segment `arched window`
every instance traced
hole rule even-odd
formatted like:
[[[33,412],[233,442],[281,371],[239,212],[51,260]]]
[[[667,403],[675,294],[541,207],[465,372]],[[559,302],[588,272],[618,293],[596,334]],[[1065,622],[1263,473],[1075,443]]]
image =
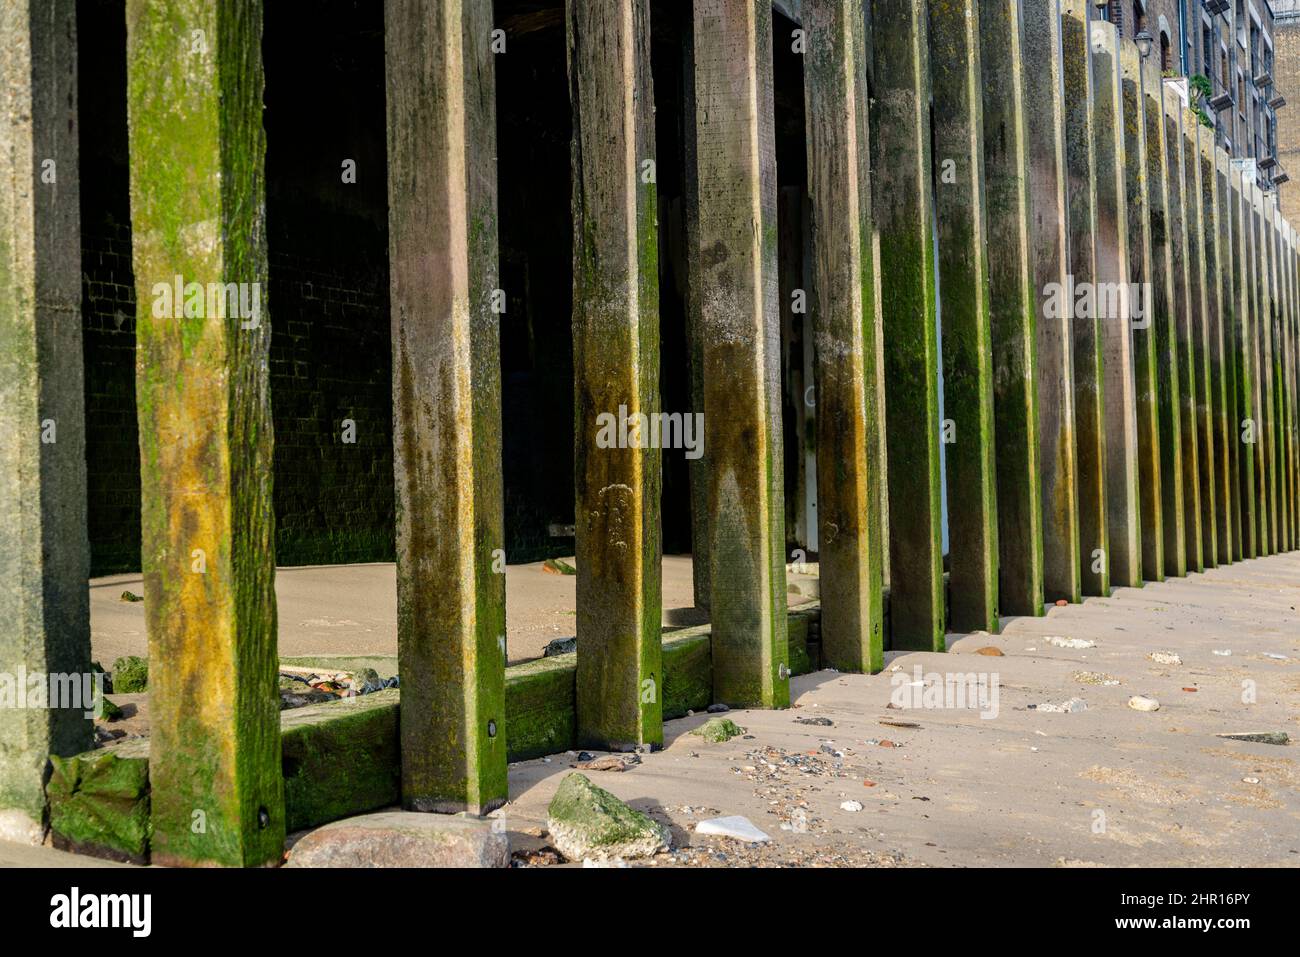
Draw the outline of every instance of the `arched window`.
[[[1132,36],[1146,29],[1146,20],[1141,0],[1133,0],[1132,7]]]
[[[1172,70],[1172,54],[1170,40],[1168,33],[1163,30],[1160,33],[1160,61],[1162,73],[1163,72]]]

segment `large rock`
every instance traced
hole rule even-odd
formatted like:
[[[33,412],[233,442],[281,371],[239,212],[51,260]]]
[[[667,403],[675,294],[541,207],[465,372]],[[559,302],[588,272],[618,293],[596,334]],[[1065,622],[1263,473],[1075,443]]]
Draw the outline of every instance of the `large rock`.
[[[509,840],[500,820],[467,816],[397,811],[390,811],[343,819],[312,831],[297,842],[291,851],[287,867],[381,868],[386,867],[506,867],[509,863]]]
[[[667,828],[595,785],[584,775],[572,772],[561,784],[548,808],[548,827],[552,843],[567,859],[601,861],[647,857],[671,847],[671,835]]]

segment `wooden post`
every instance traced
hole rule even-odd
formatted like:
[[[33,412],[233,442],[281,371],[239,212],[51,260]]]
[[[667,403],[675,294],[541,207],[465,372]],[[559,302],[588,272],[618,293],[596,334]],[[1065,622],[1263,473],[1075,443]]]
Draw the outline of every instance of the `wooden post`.
[[[1261,299],[1258,336],[1260,383],[1261,432],[1264,485],[1263,533],[1268,555],[1278,552],[1277,527],[1277,497],[1275,439],[1275,389],[1273,355],[1273,335],[1275,311],[1275,294],[1272,283],[1274,252],[1271,239],[1271,200],[1256,186],[1256,198],[1259,245],[1258,264],[1258,280]]]
[[[1185,218],[1187,234],[1188,276],[1190,301],[1188,338],[1191,367],[1184,403],[1185,419],[1194,423],[1200,539],[1199,565],[1193,562],[1195,554],[1189,554],[1189,567],[1198,570],[1214,566],[1216,550],[1215,491],[1210,472],[1213,455],[1212,411],[1210,406],[1208,330],[1210,308],[1203,215],[1205,187],[1203,183],[1198,142],[1201,125],[1198,114],[1183,108],[1180,116],[1183,126],[1183,154],[1185,178]]]
[[[1127,210],[1127,234],[1129,245],[1129,280],[1139,290],[1136,302],[1131,303],[1137,438],[1138,506],[1141,551],[1140,572],[1143,579],[1163,581],[1164,556],[1157,361],[1155,304],[1156,284],[1167,279],[1167,253],[1162,244],[1159,254],[1152,246],[1153,193],[1159,189],[1158,207],[1163,218],[1163,178],[1156,184],[1148,167],[1145,80],[1142,59],[1134,43],[1119,43],[1122,98],[1126,188],[1123,201]],[[1163,258],[1157,275],[1157,256]]]
[[[283,854],[284,817],[280,745],[271,475],[273,446],[268,375],[270,320],[263,312],[267,279],[261,48],[262,6],[257,0],[212,4],[196,0],[129,0],[126,6],[131,209],[137,300],[137,400],[141,453],[144,598],[150,657],[150,773],[154,863],[249,865],[277,863]]]
[[[1061,15],[1058,0],[1036,0],[1023,6],[1025,113],[1032,199],[1031,242],[1038,325],[1038,392],[1045,599],[1050,602],[1060,599],[1079,602],[1081,596],[1078,479],[1075,443],[1075,393],[1070,320],[1062,313],[1052,291],[1066,289],[1068,272],[1065,146],[1065,93],[1062,81]]]
[[[82,356],[76,18],[73,0],[19,0],[0,5],[0,102],[0,190],[0,436],[0,622],[0,672],[8,677],[65,676],[82,692],[91,680],[83,378]],[[35,844],[43,838],[48,755],[74,755],[92,745],[91,700],[46,700],[46,707],[0,706],[0,839]],[[31,686],[18,678],[17,694],[26,696]]]
[[[933,117],[934,181],[938,239],[938,269],[945,420],[940,431],[945,454],[949,550],[949,618],[952,631],[998,631],[997,480],[994,459],[994,414],[990,317],[991,312],[985,199],[979,8],[976,0],[929,0],[928,21],[930,75]]]
[[[1203,542],[1213,544],[1213,554],[1206,557],[1207,564],[1228,564],[1231,560],[1230,500],[1226,402],[1226,374],[1223,361],[1224,350],[1222,329],[1224,292],[1222,282],[1222,226],[1220,218],[1220,182],[1215,156],[1214,129],[1198,124],[1198,157],[1201,182],[1202,232],[1206,318],[1203,324],[1207,398],[1206,411],[1208,422],[1202,468],[1202,485],[1211,488],[1212,510],[1207,514],[1203,505],[1203,521],[1212,529],[1212,534],[1203,532]]]
[[[942,651],[945,647],[945,598],[942,563],[938,363],[931,141],[929,113],[930,81],[926,0],[872,0],[876,112],[873,118],[873,214],[880,233],[881,308],[883,319],[891,563],[890,615],[892,647]]]
[[[1221,508],[1226,514],[1226,536],[1221,553],[1229,562],[1242,560],[1242,537],[1240,479],[1241,464],[1238,368],[1236,358],[1240,303],[1236,272],[1239,240],[1234,209],[1235,198],[1230,157],[1224,150],[1215,148],[1213,152],[1216,171],[1219,236],[1218,259],[1221,283],[1219,348],[1223,390],[1223,444],[1226,456],[1227,472]]]
[[[696,0],[694,14],[700,321],[708,477],[707,489],[712,631],[712,664],[715,699],[727,704],[784,707],[789,703],[780,400],[776,195],[772,77],[771,3],[760,0]]]
[[[662,743],[660,444],[673,433],[660,430],[657,197],[648,0],[566,0],[568,68],[573,119],[573,325],[576,435],[575,445],[577,600],[577,739],[580,746],[619,750]]]
[[[1002,614],[1037,615],[1043,614],[1043,525],[1038,404],[1038,310],[1034,284],[1027,112],[1025,85],[1025,44],[1021,0],[984,0],[979,5],[979,38],[983,96],[984,191],[987,222],[997,481],[998,601]]]
[[[1254,279],[1254,237],[1251,183],[1240,169],[1234,169],[1232,179],[1235,234],[1240,235],[1234,252],[1239,314],[1236,339],[1239,396],[1237,431],[1241,459],[1240,480],[1243,532],[1243,558],[1255,558],[1261,554],[1262,542],[1259,535],[1259,475],[1256,398],[1258,389],[1255,355],[1255,320],[1257,313],[1257,286]]]
[[[1185,198],[1187,194],[1184,155],[1184,140],[1181,127],[1182,101],[1169,83],[1163,83],[1163,90],[1167,185],[1167,222],[1170,235],[1171,267],[1174,289],[1173,310],[1175,333],[1169,345],[1168,359],[1177,367],[1176,413],[1180,422],[1179,430],[1181,475],[1180,496],[1183,536],[1183,548],[1174,567],[1172,555],[1166,554],[1166,574],[1181,575],[1201,569],[1198,481],[1195,420],[1189,409],[1193,401],[1194,380],[1191,358],[1191,313],[1194,307],[1191,289]]]
[[[822,619],[821,632],[823,662],[841,671],[879,671],[883,666],[883,630],[881,560],[884,549],[877,488],[870,481],[880,464],[877,392],[879,388],[871,233],[867,80],[864,0],[834,0],[805,8],[807,51],[805,75],[809,187],[812,210],[816,358],[818,475],[817,484]]]
[[[1096,246],[1097,200],[1094,150],[1095,126],[1095,100],[1089,27],[1091,0],[1062,0],[1061,28],[1064,72],[1067,188],[1069,239],[1069,277],[1065,299],[1073,346],[1078,483],[1079,541],[1082,592],[1087,595],[1109,595],[1109,535],[1106,481],[1105,400],[1103,382],[1101,323],[1096,314],[1094,294],[1092,303],[1077,291],[1097,286]]]
[[[401,676],[402,803],[407,810],[488,813],[507,797],[504,721],[505,609],[500,425],[499,330],[493,300],[498,281],[494,90],[490,8],[480,1],[388,0],[385,11],[395,469],[397,500],[398,651]]]
[[[1273,451],[1276,459],[1277,515],[1277,548],[1279,552],[1289,551],[1288,533],[1289,515],[1287,506],[1289,475],[1286,452],[1287,422],[1287,392],[1284,355],[1285,343],[1284,325],[1287,308],[1287,294],[1283,272],[1280,220],[1276,194],[1271,194],[1268,224],[1268,234],[1272,258],[1270,283],[1274,291],[1273,327],[1274,427]]]
[[[1151,212],[1150,228],[1153,269],[1151,328],[1155,338],[1156,370],[1156,401],[1158,421],[1161,488],[1162,563],[1159,568],[1159,578],[1148,571],[1147,577],[1160,580],[1166,575],[1184,575],[1186,567],[1183,507],[1183,485],[1179,371],[1176,359],[1177,316],[1180,300],[1180,282],[1174,259],[1178,207],[1172,201],[1176,194],[1172,183],[1164,102],[1164,86],[1157,64],[1149,58],[1142,63],[1147,166]]]
[[[1128,283],[1131,277],[1128,196],[1126,182],[1126,121],[1117,32],[1113,24],[1097,20],[1091,24],[1091,45],[1094,79],[1094,158],[1097,205],[1094,237],[1097,289],[1096,297],[1103,371],[1105,460],[1105,492],[1109,548],[1107,555],[1111,585],[1137,587],[1142,585],[1142,551],[1139,488],[1139,451],[1135,361],[1137,335],[1133,329],[1135,317],[1140,323],[1141,303],[1133,303]]]

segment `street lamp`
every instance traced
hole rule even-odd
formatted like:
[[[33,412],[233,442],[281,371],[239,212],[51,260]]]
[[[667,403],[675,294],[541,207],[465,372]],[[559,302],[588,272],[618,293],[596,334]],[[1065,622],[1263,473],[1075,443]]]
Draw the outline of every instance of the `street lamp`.
[[[1153,38],[1149,32],[1143,30],[1135,35],[1134,40],[1137,46],[1140,56],[1145,60],[1149,55],[1152,48]]]

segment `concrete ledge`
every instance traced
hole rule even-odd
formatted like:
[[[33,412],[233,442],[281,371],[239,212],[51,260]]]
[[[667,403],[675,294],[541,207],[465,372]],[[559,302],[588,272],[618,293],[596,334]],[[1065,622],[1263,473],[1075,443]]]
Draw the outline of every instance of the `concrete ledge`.
[[[287,832],[293,832],[397,804],[400,800],[399,689],[281,711],[282,754]],[[147,860],[148,742],[138,739],[65,759],[55,759],[56,772],[47,791],[55,845],[117,860]],[[515,762],[574,748],[576,652],[519,664],[506,669],[506,741],[509,761]],[[673,718],[704,709],[713,701],[709,629],[707,625],[666,632],[663,637],[664,718]],[[789,662],[793,675],[817,669],[819,606],[803,606],[789,614]],[[360,665],[373,668],[376,657],[319,656],[284,659],[285,664],[346,670]]]

